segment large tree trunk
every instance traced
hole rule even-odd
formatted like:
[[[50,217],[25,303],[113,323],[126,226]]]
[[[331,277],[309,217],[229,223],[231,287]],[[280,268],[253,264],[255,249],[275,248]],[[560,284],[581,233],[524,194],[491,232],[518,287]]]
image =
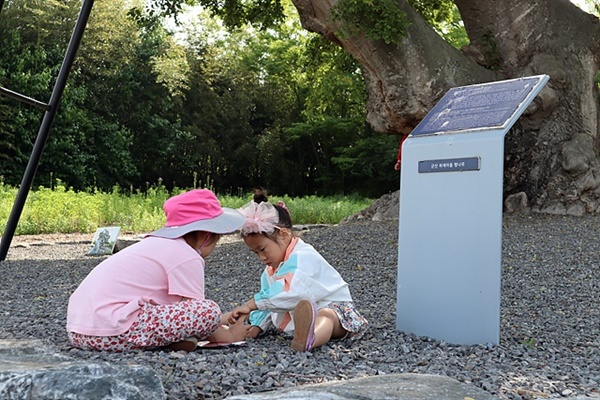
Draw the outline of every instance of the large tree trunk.
[[[595,80],[600,61],[600,24],[597,18],[582,11],[567,0],[454,0],[460,11],[471,42],[461,53],[450,46],[403,0],[398,0],[398,4],[411,21],[406,38],[400,45],[387,45],[380,41],[371,41],[361,36],[342,38],[335,34],[337,26],[329,17],[330,8],[339,0],[293,0],[305,28],[318,33],[343,47],[360,63],[368,91],[368,121],[377,131],[389,134],[405,134],[410,132],[447,90],[457,86],[532,75],[547,74],[551,79],[534,102],[507,135],[505,153],[505,196],[522,192],[526,193],[532,208],[541,212],[575,214],[600,213],[600,163],[598,157],[600,146],[599,127],[600,123],[599,98]]]

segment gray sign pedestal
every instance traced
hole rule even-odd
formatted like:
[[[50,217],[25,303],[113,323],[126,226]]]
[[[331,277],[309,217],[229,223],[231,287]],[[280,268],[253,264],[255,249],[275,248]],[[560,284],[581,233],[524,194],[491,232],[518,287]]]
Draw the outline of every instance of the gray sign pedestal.
[[[546,75],[531,77],[456,88],[449,91],[415,129],[403,144],[401,174],[397,300],[397,329],[457,344],[499,344],[502,231],[504,136],[549,79]]]

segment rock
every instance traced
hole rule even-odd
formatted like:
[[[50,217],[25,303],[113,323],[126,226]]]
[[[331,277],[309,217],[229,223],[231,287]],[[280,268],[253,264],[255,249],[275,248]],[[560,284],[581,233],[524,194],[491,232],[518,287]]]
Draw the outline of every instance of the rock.
[[[37,242],[33,242],[29,244],[32,246],[51,246],[55,244],[52,242],[43,241],[39,241]]]
[[[275,391],[228,397],[227,400],[273,400],[277,399],[298,400],[349,400],[353,399],[376,400],[384,399],[407,400],[427,400],[431,399],[442,400],[470,399],[485,400],[494,400],[498,398],[483,390],[467,384],[461,383],[454,379],[444,376],[424,374],[401,373],[346,380],[279,390]]]
[[[34,399],[38,400],[63,399],[164,400],[166,396],[162,383],[155,372],[146,367],[135,365],[119,365],[106,362],[97,363],[83,362],[57,355],[52,349],[39,340],[0,340],[0,391],[0,398],[8,400]]]
[[[477,47],[468,45],[465,45],[461,47],[460,51],[468,57],[470,58],[478,64],[487,67],[488,63],[484,55],[483,54]]]
[[[400,192],[399,190],[392,193],[386,194],[375,201],[373,203],[370,207],[355,214],[343,219],[340,223],[341,224],[364,219],[375,221],[398,220],[399,218],[399,200]]]
[[[117,239],[113,250],[113,254],[124,249],[125,248],[140,241],[142,239]]]
[[[505,211],[511,214],[516,213],[529,212],[530,210],[528,203],[528,199],[525,192],[520,192],[518,193],[509,195],[504,203]]]
[[[574,176],[581,175],[590,169],[595,159],[594,146],[592,137],[585,133],[574,134],[570,141],[564,142],[561,149],[562,161],[562,168],[566,171]]]

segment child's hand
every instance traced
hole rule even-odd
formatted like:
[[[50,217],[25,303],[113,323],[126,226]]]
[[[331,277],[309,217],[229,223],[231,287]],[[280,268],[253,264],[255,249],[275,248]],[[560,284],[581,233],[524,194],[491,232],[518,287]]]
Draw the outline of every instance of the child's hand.
[[[227,312],[227,313],[222,314],[221,319],[221,325],[227,325],[229,324],[229,320],[231,316],[231,312]]]
[[[245,305],[244,305],[236,307],[232,312],[231,310],[228,321],[231,324],[235,324],[237,321],[239,317],[249,315],[250,311],[251,311],[249,307]]]

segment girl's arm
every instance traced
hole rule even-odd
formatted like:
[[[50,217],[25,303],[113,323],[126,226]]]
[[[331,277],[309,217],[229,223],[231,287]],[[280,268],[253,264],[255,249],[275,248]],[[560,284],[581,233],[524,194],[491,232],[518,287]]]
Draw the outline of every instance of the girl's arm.
[[[256,328],[263,332],[265,332],[274,326],[270,317],[271,313],[269,310],[256,310],[250,313],[248,321],[251,326]]]
[[[254,298],[249,299],[244,305],[236,307],[230,314],[228,321],[231,324],[235,324],[240,316],[249,315],[251,311],[256,310],[257,308]]]

